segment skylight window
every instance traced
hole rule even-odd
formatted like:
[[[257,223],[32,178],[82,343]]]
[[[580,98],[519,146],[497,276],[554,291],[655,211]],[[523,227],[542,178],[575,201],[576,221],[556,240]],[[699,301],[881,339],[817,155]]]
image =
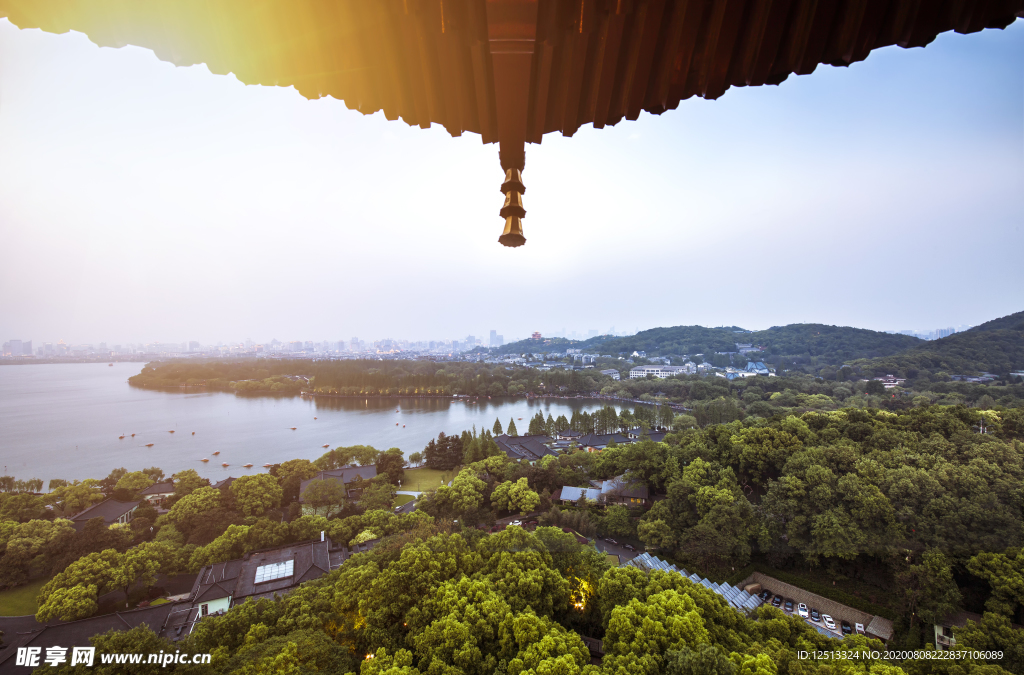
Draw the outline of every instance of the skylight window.
[[[294,560],[289,560],[285,562],[275,563],[257,567],[255,575],[255,579],[254,583],[258,584],[284,578],[293,576],[294,572]]]

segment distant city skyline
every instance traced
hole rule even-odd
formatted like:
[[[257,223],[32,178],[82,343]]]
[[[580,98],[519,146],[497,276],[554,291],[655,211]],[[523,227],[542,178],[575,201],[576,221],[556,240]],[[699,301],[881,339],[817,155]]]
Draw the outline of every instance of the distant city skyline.
[[[204,65],[177,68],[139,47],[99,48],[81,34],[20,30],[0,18],[0,340],[99,342],[220,341],[248,336],[317,338],[488,335],[493,328],[508,341],[531,334],[697,324],[754,328],[805,322],[888,330],[976,324],[1023,309],[1024,200],[1024,22],[968,35],[944,33],[925,49],[882,48],[846,69],[822,65],[811,75],[790,77],[779,86],[732,88],[717,100],[689,99],[674,110],[599,130],[584,126],[570,139],[553,133],[528,148],[524,179],[529,187],[525,247],[507,250],[495,241],[501,222],[497,147],[470,133],[454,139],[438,124],[426,130],[351,110],[333,97],[308,101],[291,88],[244,86],[232,76],[212,75]]]

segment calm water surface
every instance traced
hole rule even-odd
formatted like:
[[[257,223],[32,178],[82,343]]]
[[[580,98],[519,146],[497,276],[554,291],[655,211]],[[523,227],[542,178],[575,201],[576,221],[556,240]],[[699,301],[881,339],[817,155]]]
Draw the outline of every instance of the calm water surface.
[[[304,399],[297,397],[251,397],[219,392],[162,392],[129,387],[127,378],[141,371],[142,363],[116,363],[111,367],[104,364],[51,364],[0,366],[0,472],[17,478],[66,479],[101,478],[122,465],[130,471],[158,465],[168,475],[189,467],[214,480],[263,470],[261,465],[296,458],[315,459],[326,451],[322,446],[367,444],[382,449],[399,446],[407,455],[419,451],[440,432],[456,433],[473,426],[491,428],[498,417],[504,429],[514,416],[519,433],[526,433],[529,420],[540,409],[546,414],[571,416],[574,410],[595,411],[604,402],[581,400],[526,401],[520,398],[473,402],[444,399]]]

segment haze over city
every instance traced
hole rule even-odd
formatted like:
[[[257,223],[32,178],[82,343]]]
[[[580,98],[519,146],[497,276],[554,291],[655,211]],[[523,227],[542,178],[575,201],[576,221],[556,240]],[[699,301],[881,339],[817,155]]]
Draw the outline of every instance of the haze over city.
[[[100,49],[79,32],[60,35],[18,29],[0,19],[0,208],[0,339],[83,342],[311,340],[459,338],[493,329],[510,339],[541,333],[626,331],[682,324],[760,328],[798,322],[818,322],[885,330],[971,325],[1020,310],[1024,276],[1019,260],[1024,213],[1024,25],[963,36],[943,33],[926,50],[889,47],[848,68],[819,67],[812,77],[791,77],[780,86],[730,90],[718,101],[686,100],[676,110],[595,132],[588,125],[570,139],[553,134],[529,148],[524,179],[529,187],[526,247],[509,250],[495,244],[500,198],[496,148],[470,133],[454,140],[437,124],[428,131],[349,110],[335,99],[307,100],[291,89],[243,86],[232,76],[211,75],[204,66],[176,68],[142,48]]]

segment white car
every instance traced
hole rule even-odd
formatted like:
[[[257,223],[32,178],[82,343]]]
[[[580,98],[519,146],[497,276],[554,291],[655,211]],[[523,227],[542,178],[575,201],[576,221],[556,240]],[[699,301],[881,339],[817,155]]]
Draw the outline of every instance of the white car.
[[[510,526],[516,526],[521,527],[523,522],[519,520],[515,520],[510,523]]]
[[[857,633],[862,635],[866,634],[865,633],[864,625],[860,623],[855,623],[854,627],[856,632]]]
[[[834,621],[830,615],[824,614],[822,616],[822,621],[826,627],[831,630],[836,630],[836,625]]]
[[[809,611],[807,606],[803,603],[799,603],[797,607],[797,612],[800,617],[805,619],[809,617]]]

